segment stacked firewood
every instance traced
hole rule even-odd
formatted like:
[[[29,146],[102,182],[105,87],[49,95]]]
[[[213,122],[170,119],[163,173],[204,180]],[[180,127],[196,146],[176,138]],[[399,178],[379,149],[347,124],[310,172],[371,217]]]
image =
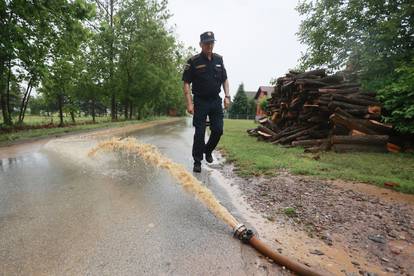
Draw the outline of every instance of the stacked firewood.
[[[320,69],[302,73],[291,71],[283,77],[277,79],[275,89],[268,101],[267,116],[259,120],[260,124],[256,129],[248,130],[249,134],[274,144],[281,144],[289,146],[300,146],[305,147],[307,151],[333,150],[338,152],[353,151],[373,151],[378,152],[391,151],[396,152],[400,151],[400,147],[390,141],[390,136],[396,134],[391,126],[380,122],[381,116],[381,105],[375,97],[375,92],[364,91],[359,83],[350,81],[345,73],[341,72],[333,75],[327,75],[324,69]]]

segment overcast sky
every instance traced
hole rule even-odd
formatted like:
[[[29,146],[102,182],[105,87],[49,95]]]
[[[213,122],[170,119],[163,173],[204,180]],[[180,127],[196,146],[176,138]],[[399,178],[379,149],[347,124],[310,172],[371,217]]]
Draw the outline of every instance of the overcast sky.
[[[299,43],[295,34],[298,30],[301,19],[295,9],[297,0],[169,0],[169,8],[173,16],[169,22],[176,25],[175,31],[178,39],[188,46],[192,46],[199,50],[199,35],[205,31],[213,31],[217,40],[213,51],[223,56],[229,79],[231,95],[234,95],[240,83],[244,83],[246,91],[256,91],[260,85],[268,85],[271,79],[285,74],[287,70],[296,66],[301,53],[306,48]]]

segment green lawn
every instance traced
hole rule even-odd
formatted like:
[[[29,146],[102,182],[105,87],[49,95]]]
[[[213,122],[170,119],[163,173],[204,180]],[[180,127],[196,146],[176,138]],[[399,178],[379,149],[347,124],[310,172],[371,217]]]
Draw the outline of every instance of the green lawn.
[[[50,116],[30,115],[26,115],[24,119],[24,125],[28,125],[32,126],[49,124],[51,123],[55,124],[59,124],[60,120],[58,114],[54,114]],[[91,122],[92,120],[92,116],[84,116],[80,117],[75,117],[75,119],[76,123],[80,123]],[[96,116],[96,122],[110,122],[112,117],[108,116]],[[70,116],[64,116],[64,123],[66,124],[70,124],[72,123],[71,118]],[[12,119],[14,120],[12,121],[17,122],[18,118],[16,117]],[[2,123],[3,119],[2,116],[0,114],[0,120]]]
[[[78,132],[104,128],[120,127],[132,124],[142,123],[143,122],[153,120],[158,120],[168,118],[166,117],[151,117],[144,120],[133,120],[113,122],[103,118],[97,119],[95,124],[85,124],[86,121],[91,121],[86,118],[77,118],[78,125],[71,125],[63,127],[44,128],[34,129],[30,129],[7,133],[0,133],[0,146],[8,143],[21,140],[25,140],[35,138],[40,138],[74,132]],[[25,124],[40,124],[40,118],[30,118],[29,116],[29,120]]]
[[[225,130],[219,146],[225,153],[228,160],[234,162],[237,168],[236,169],[241,176],[264,175],[276,175],[279,169],[286,169],[295,174],[310,175],[326,179],[340,179],[358,181],[375,184],[379,186],[383,186],[384,182],[394,182],[401,185],[395,189],[406,193],[414,193],[414,154],[370,153],[344,153],[340,154],[331,152],[324,152],[319,154],[320,160],[313,159],[314,154],[310,154],[304,153],[302,148],[284,148],[278,145],[257,141],[257,139],[248,135],[245,130],[257,126],[252,121],[242,120],[225,120]]]

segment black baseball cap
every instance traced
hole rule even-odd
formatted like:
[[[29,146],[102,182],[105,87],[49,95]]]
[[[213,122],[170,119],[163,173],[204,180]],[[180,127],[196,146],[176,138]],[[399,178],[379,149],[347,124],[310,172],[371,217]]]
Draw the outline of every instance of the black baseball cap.
[[[214,33],[210,31],[209,31],[202,33],[200,36],[200,42],[203,43],[212,42],[216,41],[214,37]]]

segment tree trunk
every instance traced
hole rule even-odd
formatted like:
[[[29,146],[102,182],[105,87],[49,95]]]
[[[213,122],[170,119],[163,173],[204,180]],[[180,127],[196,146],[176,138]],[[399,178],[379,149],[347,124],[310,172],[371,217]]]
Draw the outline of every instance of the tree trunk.
[[[31,78],[28,83],[26,90],[23,97],[21,101],[19,114],[18,123],[18,124],[22,124],[24,119],[24,115],[27,105],[28,101],[28,97],[29,99],[32,88],[32,78]]]
[[[129,115],[128,110],[128,105],[129,105],[127,100],[126,99],[124,106],[124,114],[125,120],[128,120],[128,113]]]
[[[133,110],[133,106],[132,101],[130,101],[129,106],[129,117],[130,121],[132,118]]]
[[[93,123],[96,123],[95,118],[96,115],[95,110],[95,98],[93,98],[92,101],[92,113],[91,111],[92,115]]]
[[[3,123],[6,125],[11,126],[12,124],[12,122],[10,114],[9,114],[7,105],[6,100],[6,96],[7,84],[6,84],[4,88],[2,87],[0,87],[0,103],[2,111],[3,119]]]
[[[59,114],[60,122],[58,126],[61,127],[65,126],[64,125],[63,116],[63,95],[60,93],[59,92],[58,99],[58,104]]]
[[[112,121],[116,121],[117,119],[117,113],[116,100],[115,93],[113,85],[113,81],[114,61],[114,24],[113,20],[114,14],[114,0],[110,0],[110,12],[109,16],[111,32],[110,47],[110,78],[111,98],[111,113]]]
[[[0,106],[2,110],[3,119],[3,123],[8,126],[11,126],[12,124],[11,114],[9,112],[9,107],[7,103],[7,92],[9,84],[9,78],[2,75],[6,72],[4,65],[5,65],[5,61],[2,61],[0,65],[1,66],[0,79]],[[4,84],[3,80],[4,81],[6,82]]]
[[[10,102],[10,89],[11,71],[11,62],[9,59],[8,68],[7,86],[6,97],[6,103],[8,111],[9,116],[11,117],[12,113]]]
[[[73,124],[77,123],[75,121],[75,116],[74,111],[70,111],[71,119]]]
[[[23,111],[21,121],[20,123],[23,123],[25,115],[26,110],[27,108],[31,93],[33,87],[31,86],[27,97],[26,102],[25,102]]]
[[[112,91],[111,102],[111,117],[112,121],[116,121],[117,119],[117,111],[116,107],[115,96],[113,92]]]

